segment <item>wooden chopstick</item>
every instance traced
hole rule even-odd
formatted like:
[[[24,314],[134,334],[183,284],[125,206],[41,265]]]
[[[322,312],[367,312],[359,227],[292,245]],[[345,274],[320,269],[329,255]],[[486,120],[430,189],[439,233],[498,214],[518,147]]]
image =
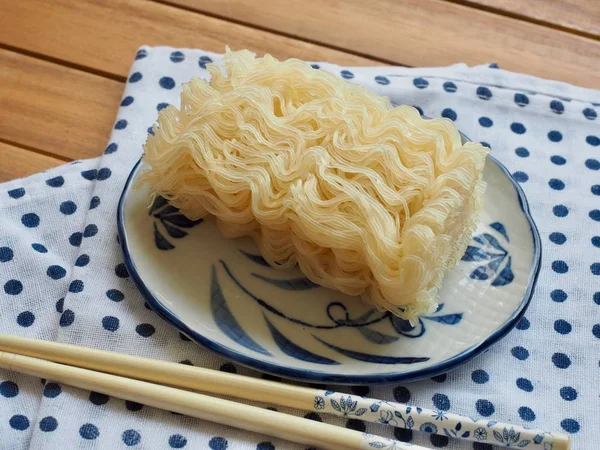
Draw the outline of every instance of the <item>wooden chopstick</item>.
[[[429,450],[423,447],[406,445],[400,442],[290,415],[161,385],[48,361],[41,359],[0,351],[0,368],[14,371],[59,382],[83,389],[96,391],[100,393],[201,419],[272,436],[308,445],[337,450],[363,450],[369,448],[408,450]]]
[[[542,450],[549,447],[555,450],[569,450],[571,446],[569,435],[561,433],[549,433],[542,430],[528,429],[517,425],[483,420],[475,422],[467,417],[442,411],[435,411],[403,404],[359,397],[337,392],[301,387],[197,367],[65,344],[0,334],[0,350],[55,361],[61,363],[164,384],[300,409],[333,414],[339,416],[356,418],[367,421],[447,435],[461,439],[482,442],[484,434],[490,438],[487,442],[499,444],[506,448],[523,448],[523,442],[528,440],[527,449]],[[498,441],[493,436],[500,436],[505,442]],[[88,388],[98,391],[96,387]],[[415,445],[410,448],[416,450]]]

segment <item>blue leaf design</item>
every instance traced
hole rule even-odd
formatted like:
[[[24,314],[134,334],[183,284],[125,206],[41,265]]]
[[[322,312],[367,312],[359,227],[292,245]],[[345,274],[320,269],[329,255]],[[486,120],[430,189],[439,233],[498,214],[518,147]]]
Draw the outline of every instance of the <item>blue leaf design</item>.
[[[159,196],[154,199],[154,200],[152,205],[149,210],[149,215],[152,215],[153,213],[161,208],[167,204],[167,200],[163,197]]]
[[[484,233],[483,236],[486,241],[493,247],[503,253],[506,253],[506,250],[503,248],[495,237],[488,233]]]
[[[440,303],[436,309],[434,313],[440,312],[444,307],[444,303]]]
[[[485,266],[479,266],[470,274],[470,278],[474,279],[483,280],[487,280],[489,277],[486,270]]]
[[[412,407],[408,406],[406,409],[406,413],[409,414],[410,414],[410,413],[412,409]]]
[[[461,422],[458,422],[455,427],[456,431],[460,431],[462,427],[462,426]]]
[[[495,222],[491,224],[490,223],[490,227],[494,229],[504,236],[507,242],[510,242],[507,232],[504,226],[504,225],[499,222]]]
[[[186,231],[182,230],[181,229],[169,224],[163,220],[161,220],[162,225],[163,225],[170,236],[177,239],[185,237],[188,233]]]
[[[490,255],[481,249],[482,248],[472,246],[468,246],[465,253],[461,259],[463,261],[479,261],[486,260],[490,259]]]
[[[313,353],[299,346],[291,341],[275,328],[275,326],[264,316],[269,329],[275,342],[282,351],[289,356],[300,360],[319,364],[330,365],[337,365],[341,363],[330,359]]]
[[[169,214],[179,213],[179,209],[171,205],[168,205],[168,206],[155,214],[154,217],[158,217],[159,218]]]
[[[239,324],[231,312],[227,304],[221,289],[218,279],[215,266],[213,264],[211,276],[211,311],[215,322],[221,331],[234,341],[247,348],[267,356],[272,356],[270,353],[252,339],[243,329]]]
[[[492,283],[493,286],[503,286],[511,283],[514,279],[514,273],[512,272],[511,265],[512,258],[509,255],[508,261],[506,265],[499,275],[496,277]]]
[[[336,400],[332,399],[330,400],[331,404],[331,405],[336,411],[341,412],[342,410],[341,406],[340,405]]]
[[[267,282],[275,286],[285,290],[307,290],[312,289],[320,287],[304,277],[300,278],[292,279],[283,279],[283,280],[266,277],[262,275],[256,273],[252,273],[252,276]]]
[[[382,345],[389,344],[398,340],[399,340],[399,337],[388,335],[371,329],[367,327],[358,327],[357,330],[369,341],[373,343]]]
[[[444,430],[444,434],[449,437],[453,437],[453,436],[447,428],[442,429]]]
[[[364,415],[367,411],[367,409],[365,408],[361,408],[357,410],[356,410],[355,414],[356,416],[360,416]]]
[[[420,414],[422,413],[422,408],[420,407],[416,407],[417,413]]]
[[[269,264],[262,256],[258,255],[252,254],[240,249],[239,251],[245,256],[252,261],[262,266],[269,267],[271,266]]]
[[[491,427],[497,424],[497,422],[495,421],[488,421],[487,423],[487,427]]]
[[[493,434],[496,440],[501,443],[504,443],[504,440],[502,434],[495,430],[493,430]]]
[[[462,313],[458,313],[456,314],[451,314],[440,316],[423,316],[424,319],[430,320],[449,325],[454,325],[458,323],[462,320]]]
[[[171,223],[174,225],[185,228],[191,228],[197,225],[203,221],[202,219],[196,220],[191,220],[186,217],[182,214],[168,215],[164,216],[161,211],[161,217],[162,219]]]
[[[358,360],[371,363],[380,364],[411,364],[428,361],[430,357],[404,357],[386,356],[374,355],[351,350],[341,348],[324,341],[313,335],[313,337],[328,347],[348,357]]]
[[[394,415],[399,418],[402,419],[403,419],[403,417],[401,413],[401,412],[398,411],[394,411]]]
[[[534,438],[533,440],[535,444],[538,444],[542,442],[544,438],[545,437],[541,434],[537,434]]]
[[[468,431],[464,432],[461,436],[461,438],[465,438],[465,439],[469,437],[470,435],[470,433],[471,432]]]
[[[530,442],[530,440],[524,440],[520,441],[517,445],[518,447],[522,448],[527,446]]]
[[[158,228],[155,222],[154,225],[154,232],[155,244],[159,250],[171,250],[175,248],[162,234],[158,229]]]
[[[325,396],[327,396],[332,395],[336,393],[337,392],[329,390],[325,392]]]
[[[369,442],[368,445],[373,448],[380,449],[381,449],[385,448],[387,444],[380,442]]]

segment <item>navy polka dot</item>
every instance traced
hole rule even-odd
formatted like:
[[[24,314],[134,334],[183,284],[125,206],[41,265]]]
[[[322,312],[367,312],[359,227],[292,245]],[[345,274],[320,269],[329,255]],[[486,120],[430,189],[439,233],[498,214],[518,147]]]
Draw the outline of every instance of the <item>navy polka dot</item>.
[[[511,349],[511,354],[516,358],[520,360],[526,360],[529,356],[529,351],[525,348],[520,346],[516,346]]]
[[[111,175],[112,173],[110,169],[108,168],[102,168],[98,171],[97,175],[97,179],[100,181],[102,181],[108,179]]]
[[[519,378],[516,380],[516,384],[518,388],[526,392],[532,392],[534,388],[533,385],[530,380],[529,380],[525,378]]]
[[[63,312],[64,304],[64,298],[62,298],[58,300],[55,305],[55,308],[58,313],[62,313]]]
[[[185,55],[180,51],[173,51],[170,55],[170,59],[172,62],[177,63],[181,62],[185,60]]]
[[[102,319],[102,325],[105,330],[113,332],[117,330],[119,327],[119,320],[117,317],[111,316],[107,316]]]
[[[42,418],[39,424],[39,427],[41,431],[46,432],[50,432],[55,431],[58,426],[58,422],[55,418],[51,416],[47,416],[47,417]]]
[[[145,323],[136,326],[136,331],[140,336],[144,337],[148,337],[152,336],[155,332],[155,329],[151,324]]]
[[[557,368],[564,369],[568,368],[571,364],[571,360],[570,359],[566,354],[557,352],[552,355],[552,361]]]
[[[11,381],[5,381],[1,383],[0,384],[0,395],[7,398],[11,398],[17,396],[19,392],[19,389],[17,384]]]
[[[576,399],[578,394],[577,395],[577,391],[574,388],[567,386],[560,388],[560,394],[561,398],[567,401],[572,401]]]
[[[99,197],[98,196],[94,196],[90,201],[90,209],[94,209],[99,206],[101,202]]]
[[[518,106],[523,107],[529,104],[529,99],[527,95],[522,93],[516,93],[514,96],[514,101]]]
[[[566,163],[566,159],[564,157],[557,155],[555,155],[550,158],[551,162],[557,165],[563,165]]]
[[[493,404],[488,400],[483,399],[479,399],[476,403],[476,409],[478,413],[482,416],[487,417],[491,416],[495,411],[495,408]]]
[[[125,265],[126,264],[121,263],[116,266],[115,267],[115,273],[117,277],[122,278],[128,278],[129,276],[129,274]]]
[[[457,91],[457,86],[452,82],[446,82],[443,84],[443,88],[446,92],[453,93]]]
[[[163,88],[169,90],[174,88],[175,86],[175,81],[170,77],[162,77],[159,81],[159,86]]]
[[[118,145],[115,143],[110,143],[106,148],[104,152],[106,154],[110,154],[115,153],[118,149]]]
[[[522,183],[528,181],[529,177],[528,176],[525,172],[519,171],[513,173],[513,176],[515,180]]]
[[[436,408],[440,410],[447,411],[450,409],[450,401],[448,397],[444,394],[437,393],[432,396],[432,401]]]
[[[135,59],[137,60],[145,58],[148,54],[148,52],[144,49],[140,49],[136,54]]]
[[[206,56],[201,56],[199,59],[198,63],[199,65],[202,69],[206,69],[207,64],[212,63],[212,59],[210,57]]]
[[[599,146],[600,144],[600,138],[595,136],[587,136],[586,138],[586,142],[590,145],[595,146]]]
[[[595,324],[592,328],[592,333],[596,339],[597,338],[600,339],[600,324]]]
[[[409,442],[413,439],[413,434],[412,430],[408,429],[400,428],[394,428],[394,437],[398,440],[402,442]]]
[[[422,117],[424,114],[424,113],[422,109],[423,108],[419,108],[421,107],[414,105],[416,106],[413,106],[419,113]]]
[[[0,262],[7,262],[12,260],[14,255],[12,250],[8,247],[0,247]]]
[[[483,127],[484,127],[488,128],[493,126],[493,122],[490,118],[486,117],[480,117],[479,120],[479,124]]]
[[[346,70],[342,70],[340,73],[341,77],[345,79],[352,79],[354,78],[354,74],[350,71]]]
[[[220,366],[219,370],[224,372],[231,373],[237,373],[237,370],[235,366],[231,363],[225,363]]]
[[[388,85],[390,84],[390,80],[387,77],[383,76],[377,76],[376,75],[375,80],[378,84],[384,85]]]
[[[97,175],[97,170],[95,169],[92,169],[84,171],[81,172],[81,176],[86,179],[91,181],[96,179]]]
[[[17,324],[23,327],[27,327],[31,326],[34,322],[35,318],[34,314],[29,311],[27,311],[20,313],[17,317]]]
[[[548,184],[552,189],[557,190],[562,190],[565,188],[565,184],[562,180],[553,178],[554,179],[549,180]]]
[[[36,251],[40,253],[47,253],[48,251],[46,247],[41,244],[37,243],[33,243],[35,244],[32,244],[32,248]]]
[[[19,280],[11,279],[4,284],[4,290],[6,294],[11,295],[17,295],[21,293],[23,289],[23,285],[22,284]]]
[[[563,138],[562,134],[558,131],[554,130],[548,133],[548,139],[553,142],[560,142]]]
[[[567,273],[569,269],[567,263],[561,260],[557,260],[552,262],[552,268],[554,272],[561,274]]]
[[[105,404],[109,401],[109,397],[108,395],[92,391],[89,395],[89,401],[95,405],[100,406]]]
[[[455,111],[449,108],[447,108],[443,110],[441,114],[442,117],[447,118],[453,121],[456,121],[457,117],[457,115]]]
[[[517,324],[516,327],[519,330],[526,330],[530,328],[530,324],[529,320],[525,317],[522,317]]]
[[[567,207],[563,205],[557,205],[553,207],[553,214],[558,217],[565,217],[568,215],[569,211]]]
[[[558,245],[561,245],[565,243],[567,239],[565,235],[563,233],[559,232],[552,232],[549,237],[550,241]]]
[[[134,102],[134,98],[132,96],[128,96],[124,98],[123,99],[120,105],[120,106],[125,107],[130,105]]]
[[[126,128],[128,124],[127,120],[123,119],[121,119],[117,121],[114,126],[114,129],[119,130],[125,129]]]
[[[430,436],[430,441],[433,446],[437,448],[442,448],[448,446],[449,442],[449,438],[446,436],[434,434],[433,434],[431,435]]]
[[[554,330],[560,334],[567,334],[571,332],[572,331],[572,327],[570,323],[562,319],[561,319],[554,321]]]
[[[25,194],[25,189],[23,188],[15,188],[17,189],[10,190],[6,193],[8,194],[10,198],[17,199],[23,197]]]
[[[520,147],[516,149],[515,150],[516,155],[520,157],[525,158],[530,156],[530,154],[529,150],[523,147]]]
[[[572,419],[563,419],[560,424],[563,429],[567,432],[572,433],[576,433],[580,430],[580,426],[578,422],[576,420]]]
[[[600,170],[600,161],[593,159],[590,158],[585,161],[585,164],[588,169],[593,170],[595,171]]]
[[[228,447],[228,443],[226,439],[221,437],[212,437],[209,442],[209,446],[211,450],[226,450]]]
[[[140,81],[143,77],[143,75],[139,72],[135,72],[129,77],[129,81],[130,83],[134,83]]]
[[[590,211],[589,214],[588,214],[590,218],[595,221],[600,221],[600,210],[597,209]]]
[[[597,185],[593,185],[590,190],[593,195],[600,196],[600,184],[595,184]]]
[[[82,280],[74,280],[70,283],[69,288],[69,292],[74,293],[78,293],[82,292],[84,288],[84,284]]]
[[[9,423],[12,428],[16,430],[22,431],[28,429],[30,425],[29,419],[26,416],[22,415],[13,415],[9,421]]]
[[[79,267],[83,267],[85,266],[89,263],[90,259],[89,255],[85,254],[81,254],[77,259],[75,263],[75,266]]]
[[[420,89],[424,89],[428,87],[429,86],[429,82],[425,79],[420,77],[418,78],[413,79],[413,85],[418,88]]]
[[[93,440],[97,438],[100,434],[98,428],[94,425],[90,423],[86,423],[80,427],[79,432],[80,436],[85,439],[89,440]]]
[[[405,387],[403,386],[397,386],[393,391],[393,395],[395,400],[400,403],[407,403],[410,401],[411,395],[410,391]]]
[[[80,246],[82,241],[83,235],[81,232],[74,232],[69,238],[69,243],[74,246],[77,247],[79,247]]]
[[[158,103],[156,107],[157,111],[160,111],[165,108],[169,106],[169,105],[170,104],[162,102],[164,103]]]
[[[106,292],[106,296],[111,300],[115,302],[119,302],[123,300],[124,298],[124,294],[120,291],[115,289],[111,289],[107,291]]]
[[[267,441],[257,444],[256,450],[275,450],[275,449],[274,445],[270,442],[265,442]]]
[[[351,389],[354,394],[364,397],[368,396],[370,392],[370,390],[369,386],[362,386],[358,385],[360,386],[352,386]]]
[[[472,381],[478,384],[484,384],[488,382],[489,380],[489,374],[484,370],[479,369],[472,372],[471,377]]]
[[[46,180],[46,184],[50,187],[58,188],[64,185],[64,178],[61,176],[57,176]]]
[[[600,292],[596,292],[595,294],[594,292],[593,299],[594,303],[595,303],[600,306]]]
[[[125,401],[125,405],[127,410],[135,412],[140,410],[143,409],[143,405],[139,403],[131,401]]]
[[[537,418],[534,412],[531,408],[522,406],[518,409],[518,413],[521,419],[528,422],[533,421]]]
[[[431,380],[438,383],[442,383],[446,381],[447,377],[447,374],[443,374],[432,377],[431,376]]]
[[[59,208],[60,212],[65,215],[70,215],[76,212],[77,208],[76,204],[74,202],[70,201],[64,201],[66,202],[62,202]]]
[[[481,99],[485,100],[489,100],[492,96],[492,93],[489,88],[485,87],[478,87],[476,91],[476,95]]]
[[[181,435],[177,434],[170,436],[168,442],[170,447],[173,448],[179,449],[184,447],[187,443],[187,439]]]
[[[98,227],[94,224],[90,224],[86,226],[83,233],[83,237],[85,237],[86,238],[95,236],[98,232]]]
[[[74,322],[75,316],[74,312],[72,310],[68,309],[66,310],[64,310],[64,311],[61,315],[59,323],[61,327],[65,327],[69,326]]]
[[[526,129],[524,125],[521,123],[517,122],[513,122],[510,126],[511,131],[517,134],[522,134],[526,133]]]
[[[550,107],[553,112],[560,115],[564,113],[565,107],[564,109],[564,105],[561,101],[555,100],[554,100],[550,102]]]
[[[597,118],[597,114],[595,110],[591,108],[585,108],[582,112],[585,118],[589,120],[593,120]]]
[[[38,215],[34,213],[27,213],[22,216],[21,219],[22,224],[28,228],[34,228],[38,226],[40,222],[40,219]]]
[[[600,263],[594,263],[590,265],[590,269],[593,275],[600,275]]]
[[[62,390],[61,386],[57,383],[49,382],[44,387],[43,393],[44,397],[49,398],[54,398],[61,394]]]
[[[594,247],[600,248],[600,236],[594,236],[593,238],[592,236],[591,242]]]
[[[141,440],[141,436],[140,433],[132,429],[130,429],[123,432],[122,437],[123,442],[128,446],[134,446],[138,444]]]

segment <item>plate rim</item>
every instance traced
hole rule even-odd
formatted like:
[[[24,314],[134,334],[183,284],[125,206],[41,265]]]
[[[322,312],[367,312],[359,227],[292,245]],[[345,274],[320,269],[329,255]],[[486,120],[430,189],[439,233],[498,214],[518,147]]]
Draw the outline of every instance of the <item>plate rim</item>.
[[[130,172],[120,197],[117,209],[117,224],[119,241],[124,257],[124,262],[135,285],[154,312],[180,332],[201,346],[223,357],[255,370],[273,375],[304,382],[321,382],[352,385],[369,384],[384,384],[414,381],[443,374],[463,364],[484,352],[507,335],[524,315],[531,302],[541,267],[542,249],[541,240],[537,226],[531,214],[528,201],[522,188],[502,163],[489,153],[486,158],[498,167],[512,184],[517,194],[520,206],[529,224],[533,239],[533,263],[530,271],[527,288],[519,304],[508,319],[493,332],[480,342],[447,359],[429,367],[403,372],[389,372],[377,374],[353,375],[334,374],[318,371],[288,367],[272,362],[264,361],[226,346],[207,337],[192,329],[156,297],[145,284],[137,268],[129,250],[124,220],[124,209],[127,196],[134,177],[143,159],[139,159]]]

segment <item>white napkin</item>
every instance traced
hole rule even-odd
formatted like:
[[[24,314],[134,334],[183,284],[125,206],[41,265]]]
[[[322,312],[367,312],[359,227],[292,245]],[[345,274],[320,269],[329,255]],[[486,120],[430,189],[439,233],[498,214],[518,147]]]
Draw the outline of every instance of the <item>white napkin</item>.
[[[357,394],[410,403],[471,416],[525,424],[552,431],[572,432],[576,449],[596,448],[600,443],[600,205],[600,92],[485,67],[470,68],[461,64],[446,68],[412,69],[390,67],[346,68],[319,62],[320,67],[364,85],[396,102],[418,106],[426,115],[450,117],[465,134],[492,146],[493,154],[512,171],[525,190],[543,239],[543,264],[538,286],[529,310],[515,330],[486,353],[447,375],[404,385],[339,388]],[[205,63],[219,60],[221,56],[198,50],[142,47],[136,55],[112,135],[103,156],[0,185],[0,332],[10,333],[255,375],[259,374],[222,359],[188,341],[146,307],[127,274],[116,238],[116,205],[129,171],[140,157],[147,132],[162,105],[179,103],[178,85],[194,76],[206,76]],[[128,448],[186,448],[220,450],[305,449],[300,445],[198,420],[15,373],[0,370],[0,449]],[[445,437],[326,417],[311,413],[307,417],[428,446],[480,450],[491,449],[487,445],[455,442]]]

